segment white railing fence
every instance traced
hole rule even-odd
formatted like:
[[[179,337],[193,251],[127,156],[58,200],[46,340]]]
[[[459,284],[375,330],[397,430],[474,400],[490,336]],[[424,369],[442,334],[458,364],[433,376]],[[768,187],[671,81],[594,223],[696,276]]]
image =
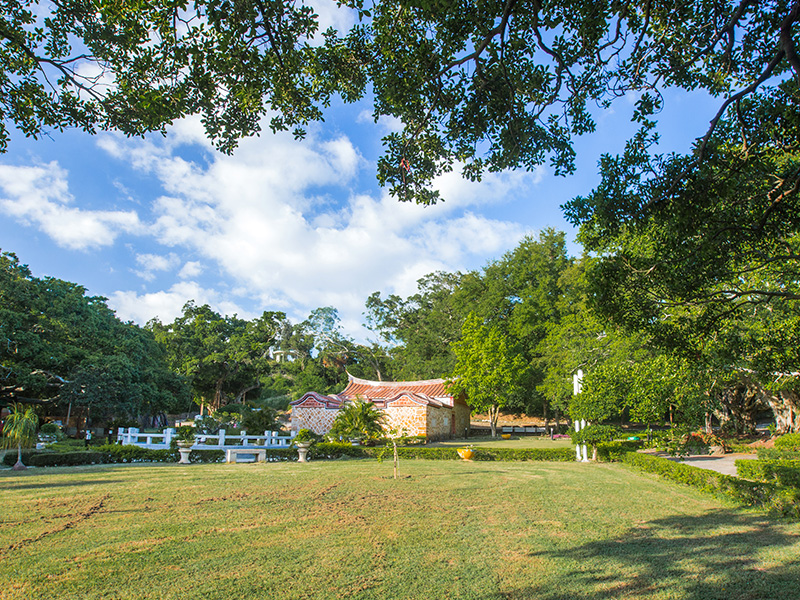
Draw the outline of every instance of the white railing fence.
[[[288,448],[294,435],[280,437],[276,431],[266,431],[262,434],[248,434],[244,431],[237,435],[229,435],[222,429],[216,434],[197,434],[192,449],[223,449],[235,446],[249,448]],[[117,439],[122,445],[133,445],[150,449],[169,449],[171,442],[176,436],[176,430],[172,428],[164,429],[162,433],[148,433],[140,432],[138,428],[133,427],[129,428],[119,428]]]

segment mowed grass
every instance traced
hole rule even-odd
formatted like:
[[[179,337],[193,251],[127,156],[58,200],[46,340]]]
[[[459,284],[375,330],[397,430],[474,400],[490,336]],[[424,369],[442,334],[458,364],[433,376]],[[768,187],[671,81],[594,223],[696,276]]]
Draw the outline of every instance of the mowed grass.
[[[800,590],[800,524],[771,521],[759,513],[745,511],[692,490],[612,464],[515,462],[402,461],[400,480],[391,479],[391,463],[366,460],[324,462],[221,465],[138,465],[32,470],[24,474],[0,473],[0,596],[4,599],[108,598],[123,599],[439,599],[578,599],[622,598],[719,600],[797,598]]]

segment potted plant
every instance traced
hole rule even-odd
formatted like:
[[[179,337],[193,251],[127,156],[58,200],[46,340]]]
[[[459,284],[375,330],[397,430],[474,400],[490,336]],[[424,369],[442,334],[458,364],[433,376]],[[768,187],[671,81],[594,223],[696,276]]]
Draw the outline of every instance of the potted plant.
[[[180,457],[179,464],[190,464],[189,458],[195,438],[195,427],[188,425],[177,427],[176,434],[176,438]]]
[[[317,439],[317,435],[309,429],[301,429],[293,439],[292,443],[298,450],[298,461],[302,463],[307,463],[307,454],[310,447]]]

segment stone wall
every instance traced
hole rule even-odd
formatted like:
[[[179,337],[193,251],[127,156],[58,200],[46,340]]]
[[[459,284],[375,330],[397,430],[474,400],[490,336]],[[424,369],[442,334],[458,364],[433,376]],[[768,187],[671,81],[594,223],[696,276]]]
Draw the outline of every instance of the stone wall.
[[[426,415],[426,407],[412,402],[404,402],[401,400],[394,402],[388,407],[384,411],[387,417],[387,425],[389,429],[395,429],[401,435],[415,436],[426,435],[426,428],[427,424]]]
[[[464,403],[456,402],[454,409],[455,415],[455,437],[461,438],[465,436],[465,431],[469,429],[470,425],[471,408]]]
[[[291,430],[296,432],[302,429],[309,429],[315,433],[320,435],[325,434],[329,431],[339,410],[316,407],[292,407]]]

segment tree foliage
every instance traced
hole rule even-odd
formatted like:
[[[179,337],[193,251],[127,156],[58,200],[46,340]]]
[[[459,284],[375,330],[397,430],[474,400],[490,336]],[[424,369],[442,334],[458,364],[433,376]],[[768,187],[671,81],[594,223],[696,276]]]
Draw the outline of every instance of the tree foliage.
[[[9,0],[0,23],[0,94],[5,122],[12,122],[27,135],[41,135],[46,128],[118,129],[132,136],[158,129],[186,114],[201,114],[208,133],[223,150],[230,151],[240,137],[259,132],[261,118],[269,113],[272,130],[292,129],[301,138],[306,124],[321,119],[334,96],[351,102],[372,93],[375,120],[385,115],[399,119],[403,129],[384,138],[386,152],[378,163],[378,177],[399,199],[430,203],[439,195],[429,184],[432,178],[457,166],[468,179],[480,179],[484,173],[512,168],[532,169],[548,161],[557,174],[574,170],[573,137],[594,131],[593,107],[608,107],[616,98],[636,97],[633,119],[649,130],[663,104],[661,91],[667,88],[702,89],[720,100],[720,112],[698,147],[698,159],[708,155],[707,141],[725,113],[749,116],[741,101],[758,91],[771,98],[780,83],[800,74],[797,46],[800,5],[796,0],[743,1],[689,0],[679,3],[654,0],[643,4],[605,0],[593,3],[441,0],[377,0],[366,10],[361,0],[340,3],[339,8],[359,20],[347,31],[319,31],[320,18],[311,3],[212,0],[97,3],[81,0],[42,5],[35,0]],[[3,128],[0,143],[5,147],[8,137]]]
[[[117,129],[131,136],[164,129],[165,125],[187,114],[201,114],[207,132],[224,152],[232,150],[240,137],[259,133],[261,117],[272,112],[270,127],[275,131],[291,129],[302,138],[306,123],[319,120],[334,93],[349,101],[364,94],[365,72],[357,66],[363,62],[364,35],[357,27],[343,40],[332,31],[319,32],[319,18],[311,6],[283,0],[276,2],[232,2],[228,0],[195,0],[191,2],[160,0],[144,3],[128,0],[114,2],[81,0],[45,4],[35,0],[10,0],[4,3],[0,24],[0,107],[5,119],[0,128],[0,150],[5,150],[8,140],[7,123],[14,123],[25,135],[38,137],[51,128],[78,127],[91,133],[98,129]]]
[[[37,433],[39,420],[34,408],[32,407],[23,408],[18,405],[14,405],[13,409],[6,418],[3,424],[2,435],[2,448],[17,448],[18,457],[17,462],[14,467],[15,470],[20,470],[26,468],[22,462],[22,448],[30,447],[34,445],[37,439]]]
[[[147,325],[166,350],[171,367],[177,372],[189,379],[196,402],[200,405],[207,405],[213,412],[229,402],[243,402],[247,394],[262,387],[261,376],[268,373],[271,359],[270,350],[277,340],[284,314],[277,312],[264,312],[260,318],[249,321],[233,316],[223,316],[215,312],[207,305],[197,306],[191,301],[183,306],[183,314],[166,326],[155,319]]]
[[[381,336],[382,340],[389,346],[393,362],[392,376],[398,380],[408,380],[438,378],[450,373],[456,361],[450,344],[460,339],[462,325],[473,306],[474,288],[482,288],[479,276],[474,273],[456,273],[434,272],[418,280],[418,292],[404,299],[394,293],[382,299],[380,292],[373,293],[366,301],[366,317],[370,328]]]
[[[187,396],[181,379],[168,370],[162,351],[150,333],[132,324],[120,322],[106,304],[104,298],[86,296],[86,290],[81,286],[54,278],[37,279],[12,253],[2,253],[0,260],[0,399],[70,403],[95,408],[95,415],[111,414],[138,417],[175,409]]]
[[[358,398],[344,404],[338,412],[331,427],[330,435],[348,438],[377,438],[383,436],[386,419],[385,414],[378,409],[373,403]]]
[[[510,400],[518,391],[525,367],[524,362],[519,354],[514,353],[508,342],[508,338],[498,325],[483,322],[472,312],[464,323],[461,340],[452,344],[457,360],[447,389],[456,394],[464,394],[467,403],[475,412],[489,413],[492,436],[496,436],[497,422],[500,410],[509,404]]]

